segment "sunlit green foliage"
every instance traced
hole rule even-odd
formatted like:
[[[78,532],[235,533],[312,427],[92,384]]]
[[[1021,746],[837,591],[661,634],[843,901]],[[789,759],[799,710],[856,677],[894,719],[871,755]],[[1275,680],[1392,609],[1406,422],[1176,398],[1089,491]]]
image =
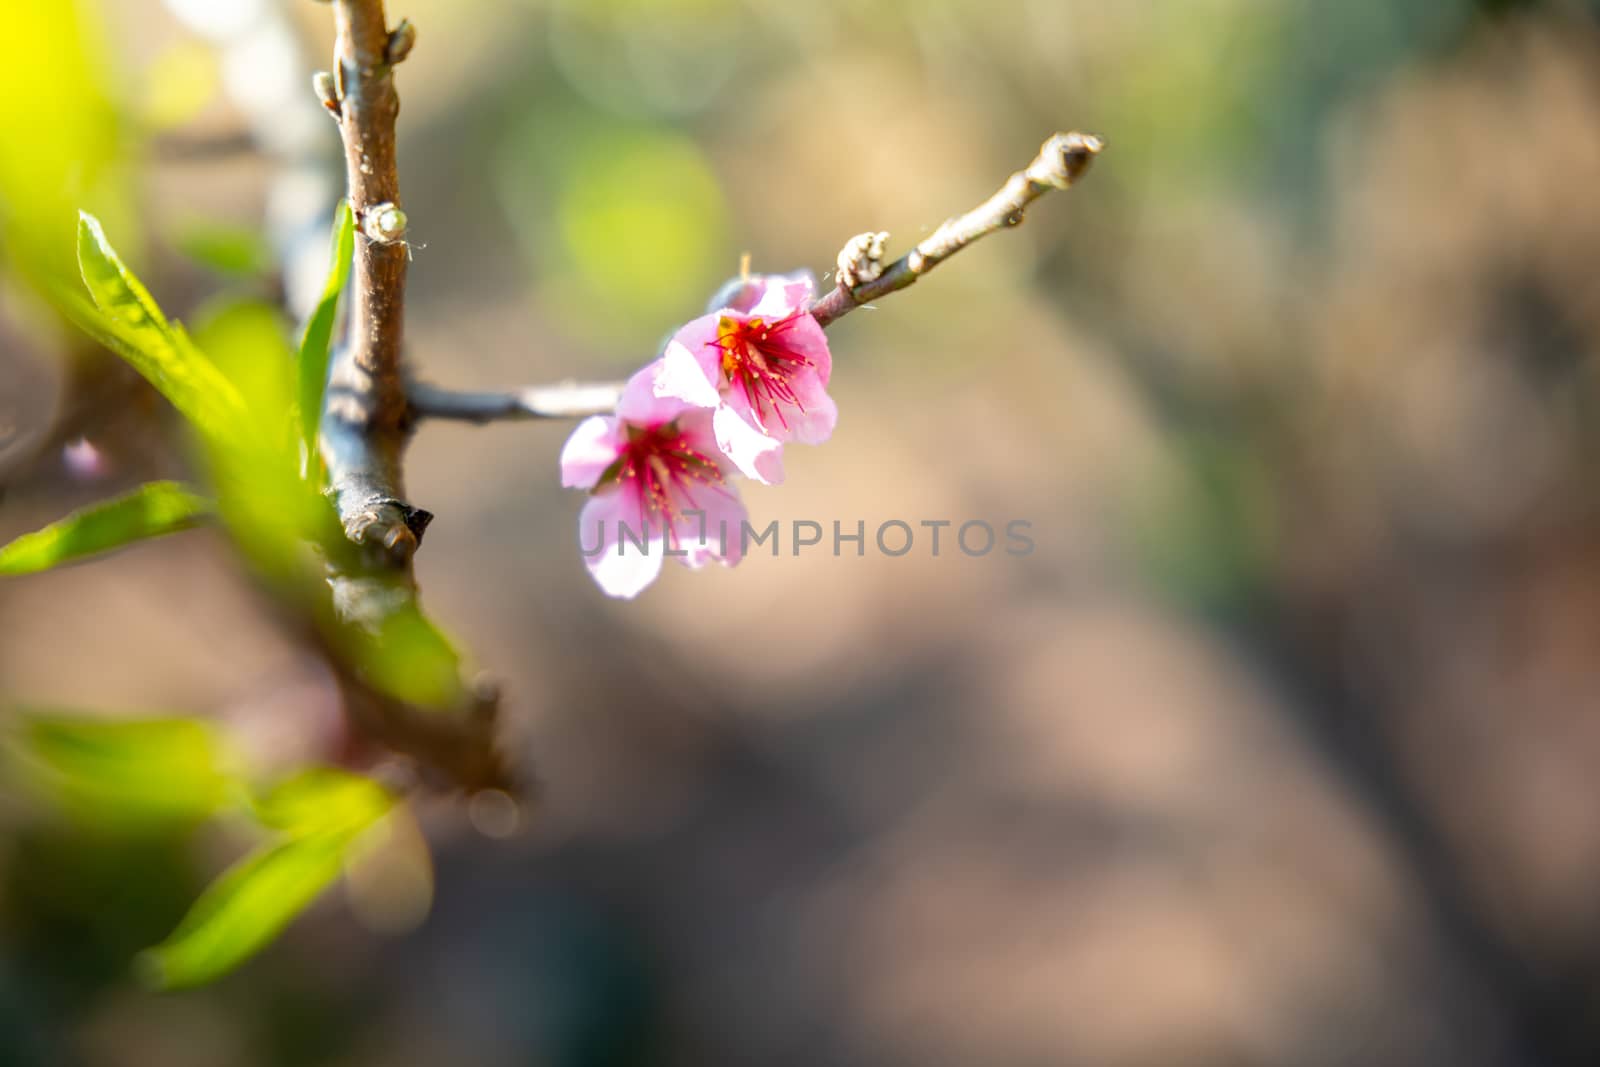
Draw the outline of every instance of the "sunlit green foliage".
[[[167,47],[146,67],[136,91],[138,116],[146,127],[156,130],[175,128],[194,119],[214,96],[220,81],[219,61],[215,51],[199,41],[184,40]]]
[[[363,664],[373,684],[393,697],[425,707],[448,708],[461,702],[461,666],[459,653],[443,632],[413,604],[385,614],[377,633],[364,635],[358,645],[357,660]]]
[[[207,982],[230,970],[264,946],[341,875],[353,843],[393,808],[393,797],[371,780],[325,768],[298,775],[267,793],[254,807],[262,821],[279,832],[222,875],[200,898],[170,938],[141,957],[141,975],[158,988],[180,988]]]
[[[336,213],[330,268],[322,296],[306,326],[299,348],[297,367],[298,386],[296,391],[301,433],[308,455],[315,456],[318,426],[328,371],[332,334],[339,297],[350,274],[354,243],[353,214],[348,201],[341,201]]]
[[[6,32],[0,35],[0,143],[8,147],[0,157],[0,254],[37,279],[63,280],[71,276],[73,261],[68,240],[78,207],[88,204],[113,221],[129,244],[139,244],[126,186],[119,178],[118,161],[123,149],[121,124],[107,85],[108,64],[94,23],[76,0],[6,4]]]
[[[206,722],[190,719],[123,720],[90,718],[59,713],[25,712],[12,715],[9,730],[0,740],[5,762],[13,774],[70,815],[97,826],[136,827],[165,822],[195,822],[214,814],[228,798],[228,760],[215,730]]]
[[[137,541],[191,528],[211,510],[208,502],[176,483],[165,481],[145,484],[121,496],[82,509],[42,529],[25,535],[0,548],[0,575],[17,575],[37,572],[94,555]]]
[[[348,863],[370,863],[373,849],[361,844],[362,836],[395,811],[396,797],[371,779],[331,768],[312,768],[256,791],[215,727],[201,720],[182,718],[128,720],[49,712],[16,712],[0,741],[0,766],[8,783],[99,834],[126,832],[141,836],[164,827],[190,826],[220,815],[243,815],[261,838],[257,846],[206,890],[169,938],[140,958],[142,977],[161,989],[196,985],[221,976],[254,954],[341,875]],[[426,900],[431,868],[424,845],[414,835],[404,836],[406,865],[425,885],[407,887],[408,898]]]
[[[312,768],[278,783],[251,798],[251,813],[264,826],[291,836],[308,834],[353,821],[365,825],[389,809],[393,801],[388,793],[370,779],[327,768]]]
[[[109,244],[97,219],[82,213],[78,229],[78,257],[83,280],[94,303],[90,305],[69,293],[62,293],[63,308],[77,324],[125,359],[209,439],[220,440],[243,431],[244,402],[236,390],[190,340],[180,325],[168,322],[150,295]]]
[[[194,344],[237,390],[243,402],[256,439],[279,450],[288,451],[292,443],[285,414],[293,402],[293,350],[289,343],[289,324],[277,306],[253,297],[224,297],[205,304],[196,313],[193,329]]]
[[[362,625],[346,624],[335,610],[324,574],[328,565],[348,566],[353,554],[325,494],[322,466],[302,462],[313,452],[336,310],[354,249],[351,212],[342,207],[334,227],[330,273],[325,293],[297,354],[280,311],[251,297],[219,300],[200,312],[194,338],[169,318],[111,245],[97,219],[82,214],[78,234],[79,268],[91,299],[56,286],[52,294],[63,313],[131,364],[194,426],[215,504],[170,482],[153,483],[115,500],[86,509],[0,548],[0,575],[41,570],[191,525],[214,508],[252,568],[310,620],[375,687],[420,707],[460,708],[464,703],[459,656],[445,635],[407,599]],[[198,820],[240,809],[268,834],[263,842],[208,889],[170,939],[143,956],[144,975],[159,988],[176,988],[208,982],[253,955],[340,875],[358,839],[394,808],[394,797],[369,779],[333,770],[307,771],[258,796],[202,720],[131,721],[24,715],[4,745],[17,779],[86,821],[102,826]],[[405,863],[417,885],[431,885],[425,849]],[[427,891],[409,891],[406,899],[426,905]]]

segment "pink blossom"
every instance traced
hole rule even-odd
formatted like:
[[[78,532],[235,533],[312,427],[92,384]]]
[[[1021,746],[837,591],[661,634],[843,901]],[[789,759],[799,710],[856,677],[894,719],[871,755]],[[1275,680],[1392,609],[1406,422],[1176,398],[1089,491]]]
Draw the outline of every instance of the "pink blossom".
[[[791,440],[816,445],[829,439],[837,421],[837,407],[825,390],[831,374],[831,357],[824,332],[809,312],[815,285],[807,272],[784,276],[755,276],[724,291],[725,307],[690,322],[675,334],[672,345],[693,356],[706,379],[714,384],[722,402],[712,420],[718,447],[743,474],[771,485],[783,480],[781,444]]]
[[[745,511],[736,490],[729,484],[712,425],[718,397],[688,353],[669,346],[667,354],[632,376],[613,416],[592,416],[576,426],[561,455],[563,486],[592,490],[579,518],[579,544],[591,574],[607,595],[632,599],[655,579],[669,555],[695,570],[714,559],[732,567],[740,559]]]

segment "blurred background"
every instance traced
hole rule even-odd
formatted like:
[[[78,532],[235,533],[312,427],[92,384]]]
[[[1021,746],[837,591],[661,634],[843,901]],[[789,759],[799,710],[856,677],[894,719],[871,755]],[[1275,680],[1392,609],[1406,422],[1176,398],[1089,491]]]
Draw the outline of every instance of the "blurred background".
[[[419,45],[399,72],[401,181],[412,228],[408,353],[420,377],[463,388],[624,376],[751,254],[756,270],[827,269],[850,234],[886,228],[895,252],[990,193],[1054,129],[1091,129],[1111,145],[1088,178],[918,284],[832,329],[840,428],[826,448],[789,450],[787,485],[745,492],[754,521],[1031,521],[1031,556],[788,554],[697,575],[674,567],[637,603],[608,602],[588,580],[574,544],[580,497],[557,488],[563,425],[424,426],[409,453],[411,499],[438,514],[417,564],[426,602],[506,691],[508,746],[537,771],[542,796],[515,838],[489,841],[447,800],[421,812],[437,863],[432,914],[385,933],[334,892],[243,971],[199,992],[155,996],[131,981],[129,959],[164,934],[237,847],[224,830],[123,833],[0,804],[0,1065],[1009,1064],[1575,1067],[1600,1063],[1600,378],[1600,17],[1592,5],[1501,0],[1199,0],[787,3],[770,0],[407,0]],[[74,210],[92,209],[168,311],[216,339],[242,314],[295,319],[318,284],[339,177],[337,137],[308,88],[331,54],[331,12],[309,0],[58,0],[8,5],[0,77],[0,542],[139,481],[192,472],[175,415],[137,377],[58,321],[38,294],[73,268]],[[6,704],[214,717],[265,765],[305,757],[338,707],[328,672],[284,636],[216,531],[201,530],[0,587],[0,692]]]

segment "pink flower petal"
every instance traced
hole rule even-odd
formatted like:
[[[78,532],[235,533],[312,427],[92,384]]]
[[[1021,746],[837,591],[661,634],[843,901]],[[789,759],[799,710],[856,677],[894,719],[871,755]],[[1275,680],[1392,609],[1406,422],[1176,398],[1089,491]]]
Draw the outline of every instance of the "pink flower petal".
[[[784,327],[781,335],[783,345],[789,350],[810,360],[811,366],[823,385],[827,385],[831,377],[832,361],[826,335],[819,323],[808,313],[804,313]]]
[[[838,415],[836,402],[826,392],[820,375],[810,371],[793,377],[791,382],[804,411],[785,411],[790,424],[789,439],[810,445],[822,444],[830,438],[836,426]]]
[[[815,293],[815,282],[810,272],[802,270],[786,275],[757,275],[750,280],[752,284],[737,296],[732,308],[753,317],[761,317],[771,320],[780,319],[796,309],[808,309]]]
[[[624,422],[643,427],[659,426],[677,419],[686,412],[714,407],[717,402],[715,384],[707,380],[699,362],[682,346],[669,344],[667,352],[638,371],[628,380],[618,404],[617,414]]]
[[[659,576],[665,555],[665,536],[659,528],[650,532],[648,538],[641,528],[641,511],[636,493],[624,486],[592,496],[586,503],[579,517],[579,546],[591,575],[606,595],[626,599],[633,599]],[[624,525],[632,533],[626,538],[621,535]],[[635,543],[636,539],[645,542],[643,552]]]
[[[715,411],[712,422],[717,449],[745,476],[769,485],[780,484],[784,478],[782,459],[782,443],[760,430],[743,394],[735,390],[726,402]]]
[[[701,454],[714,461],[719,461],[723,459],[717,446],[713,426],[714,410],[698,409],[687,413],[678,420],[678,428],[687,444]],[[718,462],[718,474],[726,474],[726,464]]]
[[[692,569],[698,569],[714,559],[731,568],[742,559],[742,526],[749,516],[736,491],[727,486],[707,486],[694,493],[693,508],[696,514],[682,516],[674,526],[677,542],[676,549],[687,554],[677,557],[680,563]]]
[[[679,345],[693,355],[708,380],[718,385],[722,383],[721,349],[718,343],[718,323],[721,316],[720,312],[701,316],[680,327],[675,333],[669,347],[673,344]]]
[[[592,416],[577,424],[563,448],[560,459],[562,486],[569,488],[593,488],[601,474],[618,459],[620,448],[619,420],[606,416]]]
[[[718,387],[720,372],[715,352],[702,346],[705,354],[699,355],[676,338],[668,343],[653,382],[653,392],[658,399],[678,400],[689,406],[708,409],[716,407],[720,402]]]

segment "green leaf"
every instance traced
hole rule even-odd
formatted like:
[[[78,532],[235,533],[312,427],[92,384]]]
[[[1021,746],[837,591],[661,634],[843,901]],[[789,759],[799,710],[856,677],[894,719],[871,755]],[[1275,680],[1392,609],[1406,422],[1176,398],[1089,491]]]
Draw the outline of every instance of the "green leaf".
[[[379,783],[369,778],[330,768],[311,768],[286,779],[252,801],[252,812],[263,825],[292,835],[368,826],[392,806],[393,798]]]
[[[321,562],[309,557],[308,544],[342,544],[346,541],[332,504],[315,481],[301,475],[302,442],[299,419],[291,416],[296,404],[296,357],[285,320],[277,308],[254,298],[226,297],[211,301],[195,315],[194,337],[241,395],[246,406],[250,433],[235,433],[206,449],[206,472],[217,497],[217,512],[236,543],[258,573],[278,584],[303,581],[307,587],[324,585]]]
[[[194,341],[241,395],[260,440],[284,452],[279,462],[287,469],[298,469],[296,429],[287,416],[294,401],[295,355],[289,341],[289,327],[282,313],[270,303],[251,297],[224,296],[208,302],[195,311],[191,329]]]
[[[212,725],[201,720],[176,718],[141,720],[103,719],[68,714],[25,712],[17,717],[15,729],[4,738],[4,750],[21,779],[55,800],[75,816],[96,826],[125,827],[148,822],[198,821],[215,812],[228,798],[230,784],[225,751]]]
[[[176,482],[151,482],[119,497],[81,509],[41,529],[21,536],[0,549],[0,575],[18,575],[38,572],[93,556],[134,542],[194,527],[210,512],[211,505]]]
[[[107,240],[97,219],[80,211],[78,246],[80,272],[93,300],[92,305],[76,294],[64,292],[57,294],[63,312],[89,334],[124,358],[208,438],[217,441],[236,431],[245,406],[235,388],[196,347],[178,324],[168,322],[147,290],[125,266]]]
[[[134,244],[138,216],[131,203],[136,185],[127,171],[126,153],[138,146],[138,132],[127,123],[126,89],[115,85],[116,50],[106,31],[110,9],[83,3],[6,3],[6,32],[0,35],[0,144],[8,147],[0,156],[0,245],[4,245],[7,266],[39,286],[68,277],[76,270],[70,245],[62,239],[81,204],[90,203],[116,221],[127,242]]]
[[[84,282],[99,307],[108,314],[134,327],[150,324],[163,331],[169,328],[166,319],[146,288],[125,266],[109,243],[98,220],[85,212],[80,212],[78,232],[78,260]]]
[[[341,201],[334,221],[330,270],[321,299],[307,323],[299,350],[297,395],[302,434],[309,455],[315,464],[317,434],[327,377],[332,335],[339,297],[350,275],[354,245],[353,213],[348,201]]]
[[[234,865],[206,890],[168,940],[141,955],[142,974],[151,984],[164,989],[184,988],[210,981],[235,968],[266,945],[338,878],[357,841],[394,808],[394,798],[374,781],[332,769],[316,769],[291,778],[255,802],[254,810],[264,823],[285,831]]]
[[[174,933],[166,941],[140,955],[140,976],[153,987],[170,990],[203,984],[229,972],[264,947],[339,877],[352,836],[340,833],[318,833],[263,846],[230,869],[204,892]]]
[[[329,501],[299,472],[299,425],[286,416],[297,394],[291,354],[275,312],[255,303],[236,304],[214,315],[204,325],[207,340],[220,354],[216,363],[206,357],[177,323],[168,324],[145,290],[119,260],[97,223],[87,215],[81,218],[79,248],[84,279],[90,286],[94,304],[73,291],[55,291],[60,310],[143,373],[202,433],[210,476],[218,497],[217,511],[258,573],[308,591],[322,583],[305,542],[328,543],[339,530]]]
[[[443,710],[459,707],[466,698],[461,679],[461,655],[442,630],[412,601],[386,611],[375,632],[352,642],[352,653],[371,681],[380,689],[396,698],[421,707]]]

